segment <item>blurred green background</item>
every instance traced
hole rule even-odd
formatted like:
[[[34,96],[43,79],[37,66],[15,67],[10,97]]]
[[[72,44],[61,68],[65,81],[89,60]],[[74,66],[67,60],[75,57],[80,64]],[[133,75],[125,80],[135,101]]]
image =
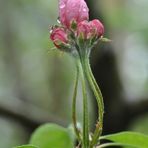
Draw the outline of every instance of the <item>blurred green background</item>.
[[[71,57],[58,51],[53,49],[53,46],[49,39],[49,25],[57,24],[58,10],[58,0],[15,0],[11,1],[5,0],[0,0],[0,148],[10,148],[17,145],[26,143],[33,130],[42,123],[49,122],[54,122],[67,127],[71,122],[71,106],[73,86],[75,75],[75,67]],[[148,45],[148,0],[143,0],[139,1],[135,0],[87,0],[90,10],[90,19],[98,18],[104,23],[106,32],[104,36],[114,40],[110,43],[101,43],[96,46],[91,55],[91,63],[94,74],[103,94],[105,102],[105,115],[104,134],[116,132],[124,130],[130,130],[142,132],[148,134]],[[90,97],[89,101],[91,122],[91,126],[95,125],[97,113],[96,101],[90,91]],[[82,122],[82,107],[81,88],[79,85],[78,102],[77,104],[79,121]]]

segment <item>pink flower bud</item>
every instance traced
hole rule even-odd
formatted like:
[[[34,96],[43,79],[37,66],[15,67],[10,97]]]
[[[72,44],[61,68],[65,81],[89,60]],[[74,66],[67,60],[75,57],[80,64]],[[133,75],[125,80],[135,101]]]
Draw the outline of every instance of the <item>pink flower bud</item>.
[[[66,31],[62,28],[54,28],[52,31],[51,36],[50,34],[50,39],[53,41],[54,45],[58,48],[60,48],[60,44],[63,43],[67,43],[68,41],[67,35]]]
[[[104,33],[104,27],[100,21],[95,19],[96,20],[89,21],[91,22],[85,21],[83,21],[78,24],[77,31],[78,37],[81,33],[83,35],[84,39],[88,39],[95,36],[98,38],[102,36]]]
[[[87,39],[89,34],[91,33],[91,29],[90,25],[88,21],[83,21],[79,23],[77,29],[77,34],[78,36],[82,35],[84,39]]]
[[[96,34],[99,38],[100,37],[104,34],[104,26],[103,25],[99,20],[95,19],[91,21],[90,20],[90,24],[93,29],[95,29]]]
[[[59,13],[61,24],[64,25],[69,28],[72,21],[74,20],[78,23],[84,20],[88,20],[89,18],[89,13],[88,15],[89,10],[85,1],[83,0],[60,0],[59,5]]]

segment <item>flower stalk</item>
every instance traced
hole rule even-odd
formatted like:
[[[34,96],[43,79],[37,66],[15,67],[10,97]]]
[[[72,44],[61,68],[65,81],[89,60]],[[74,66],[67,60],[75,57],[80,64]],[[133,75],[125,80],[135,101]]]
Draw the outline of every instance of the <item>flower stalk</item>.
[[[90,87],[92,90],[96,98],[96,99],[98,106],[98,120],[96,126],[96,128],[92,137],[92,139],[90,143],[90,148],[91,148],[95,145],[97,144],[99,137],[102,134],[103,122],[104,107],[103,98],[101,92],[93,75],[89,62],[89,57],[87,56],[83,57],[85,58],[81,58],[81,61],[83,69],[84,74],[87,79],[88,82]]]
[[[54,45],[60,50],[69,53],[76,61],[77,72],[76,77],[73,95],[72,110],[72,117],[74,129],[76,135],[79,142],[80,143],[82,144],[82,148],[92,148],[98,144],[98,140],[101,134],[102,134],[103,122],[104,107],[103,98],[101,92],[93,75],[89,62],[89,56],[93,47],[97,44],[99,40],[103,38],[104,31],[104,27],[102,23],[97,19],[91,20],[90,22],[89,17],[89,10],[85,1],[83,0],[59,0],[59,25],[57,25],[53,26],[51,31],[50,38],[53,41]],[[90,88],[93,92],[97,102],[98,108],[98,119],[95,130],[90,140],[89,137],[89,124],[88,105],[86,84],[88,84]],[[83,101],[83,129],[82,133],[78,128],[77,126],[76,109],[76,104],[77,90],[79,78],[80,77],[82,87]]]
[[[79,142],[81,143],[82,140],[80,131],[77,126],[76,110],[76,104],[77,90],[79,78],[79,67],[77,63],[76,66],[76,77],[74,87],[73,97],[72,102],[72,117],[74,130],[76,135]]]
[[[89,83],[90,86],[96,98],[96,99],[98,106],[98,121],[96,125],[96,130],[95,128],[94,134],[92,138],[91,144],[90,144],[92,148],[93,146],[93,145],[97,144],[99,136],[102,134],[103,124],[104,107],[103,97],[100,89],[93,75],[89,62],[89,58],[85,58],[84,63],[84,67],[87,79],[88,79]]]
[[[87,94],[86,85],[86,81],[84,73],[83,67],[81,62],[79,62],[79,68],[81,76],[82,87],[83,101],[83,136],[82,147],[85,148],[89,148],[89,125],[88,110],[88,105]]]

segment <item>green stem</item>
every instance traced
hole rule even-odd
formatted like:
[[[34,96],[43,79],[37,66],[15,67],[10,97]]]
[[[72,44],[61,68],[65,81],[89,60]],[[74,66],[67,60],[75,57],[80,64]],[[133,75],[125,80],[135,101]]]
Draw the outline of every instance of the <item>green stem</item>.
[[[101,92],[99,88],[91,70],[91,68],[89,63],[89,59],[90,58],[86,57],[83,62],[83,68],[84,66],[86,76],[91,87],[93,91],[97,101],[98,107],[98,120],[94,134],[92,138],[92,140],[90,144],[90,147],[93,147],[97,142],[100,135],[102,134],[103,122],[104,107],[103,98]]]
[[[72,104],[72,117],[74,129],[76,135],[79,141],[80,142],[81,142],[81,138],[80,131],[77,127],[76,111],[76,103],[77,91],[79,76],[79,68],[77,64],[76,67],[77,68],[76,71],[77,69],[75,82],[73,95]]]
[[[88,104],[87,99],[86,84],[86,80],[85,80],[83,68],[81,62],[79,62],[79,66],[81,77],[82,85],[83,99],[83,142],[82,144],[83,148],[88,148],[89,146],[89,128],[88,113]]]

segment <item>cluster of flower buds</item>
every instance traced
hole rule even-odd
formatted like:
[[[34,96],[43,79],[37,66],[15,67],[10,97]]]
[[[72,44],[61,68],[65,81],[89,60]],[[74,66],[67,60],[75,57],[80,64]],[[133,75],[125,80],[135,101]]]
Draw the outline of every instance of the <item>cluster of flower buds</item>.
[[[91,21],[89,21],[89,10],[85,1],[83,0],[59,0],[59,19],[60,23],[59,26],[57,26],[53,27],[51,33],[50,37],[56,47],[67,52],[74,54],[85,48],[90,50],[98,41],[98,39],[102,37],[104,33],[104,27],[102,23],[97,19],[95,19]]]

